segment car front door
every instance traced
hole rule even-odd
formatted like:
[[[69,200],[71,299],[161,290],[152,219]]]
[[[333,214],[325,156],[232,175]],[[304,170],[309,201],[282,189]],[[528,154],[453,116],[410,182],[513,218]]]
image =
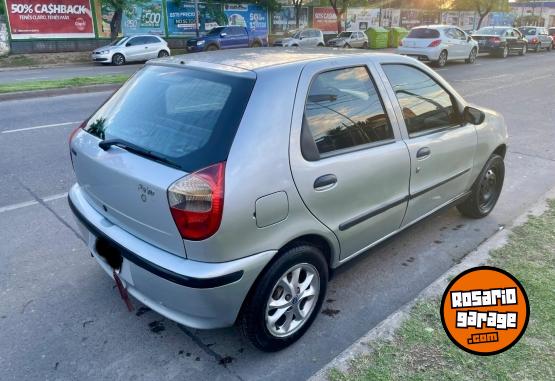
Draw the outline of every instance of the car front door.
[[[223,29],[220,34],[220,47],[225,49],[234,47],[234,38],[233,31],[231,27],[226,27],[228,28]]]
[[[145,41],[145,55],[144,59],[146,60],[156,58],[158,53],[158,47],[160,43],[160,41],[157,37],[151,36],[145,36],[147,37],[143,37]]]
[[[361,58],[353,58],[350,67],[330,69],[330,62],[317,62],[309,64],[304,68],[299,81],[292,120],[290,157],[292,174],[299,193],[310,212],[336,235],[341,245],[341,259],[360,253],[371,245],[399,229],[407,206],[410,166],[408,150],[400,135],[391,103],[387,97],[380,96],[385,90],[382,83]]]
[[[459,51],[459,57],[461,58],[465,58],[465,59],[469,57],[471,49],[473,48],[473,46],[470,42],[466,33],[458,28],[454,28],[454,32],[457,37],[458,41]]]
[[[250,47],[249,46],[249,37],[247,33],[246,28],[236,26],[238,27],[233,27],[235,35],[235,47],[240,48]]]
[[[301,31],[299,45],[302,46],[310,46],[311,44],[311,39],[310,37],[311,35],[309,30]]]
[[[125,48],[125,55],[127,61],[135,61],[140,60],[141,55],[144,49],[142,37],[133,37],[126,43]]]
[[[410,64],[383,64],[382,68],[391,85],[392,95],[398,102],[399,119],[403,121],[406,129],[402,130],[411,157],[410,199],[403,225],[408,225],[460,196],[471,187],[471,173],[477,141],[476,131],[473,125],[462,122],[462,113],[454,97],[429,73]]]

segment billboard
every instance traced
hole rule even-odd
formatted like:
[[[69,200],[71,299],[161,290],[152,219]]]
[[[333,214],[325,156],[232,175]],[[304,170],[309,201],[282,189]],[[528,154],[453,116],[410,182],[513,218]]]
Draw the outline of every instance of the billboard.
[[[321,30],[324,32],[337,32],[337,17],[332,7],[313,7],[313,27]]]
[[[124,35],[143,34],[152,34],[163,35],[164,33],[162,6],[162,0],[151,0],[140,5],[133,5],[130,9],[123,12],[122,23],[122,30]]]
[[[251,31],[255,31],[259,32],[268,33],[268,11],[257,5],[249,4],[224,4],[224,13],[226,17],[226,25],[232,25],[243,26],[247,28]]]
[[[168,36],[175,36],[190,35],[195,33],[195,7],[193,2],[176,2],[172,0],[167,0],[166,5],[167,12],[168,32]],[[205,3],[199,3],[199,29],[200,33],[208,31],[214,27],[226,24],[226,17],[223,11],[221,4]]]
[[[279,12],[273,12],[272,17],[271,32],[274,34],[282,34],[288,31],[297,29],[296,27],[295,8],[292,6],[282,6]],[[299,24],[299,28],[302,29],[308,27],[308,7],[302,7],[301,10]]]
[[[12,39],[29,39],[38,38],[42,39],[53,38],[91,38],[95,37],[94,33],[93,20],[90,1],[86,0],[6,0],[7,9],[6,10],[8,17]]]
[[[377,9],[357,8],[349,8],[347,11],[347,16],[346,21],[344,26],[346,31],[366,31],[370,27],[374,26],[378,26],[380,22],[380,10],[376,8]]]

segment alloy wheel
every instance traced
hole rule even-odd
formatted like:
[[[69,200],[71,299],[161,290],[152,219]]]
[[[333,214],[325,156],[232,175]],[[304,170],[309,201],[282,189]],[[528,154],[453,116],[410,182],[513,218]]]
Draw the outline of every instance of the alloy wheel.
[[[317,303],[320,290],[320,279],[318,271],[313,265],[306,263],[301,263],[292,267],[283,274],[274,286],[266,305],[266,313],[265,317],[266,327],[271,335],[283,338],[291,335],[302,327],[311,316]]]
[[[502,58],[506,58],[508,56],[509,50],[507,46],[505,46],[502,53]]]
[[[442,51],[440,54],[438,61],[438,65],[441,67],[442,67],[446,64],[447,60],[447,53],[446,51]]]
[[[477,54],[476,49],[472,49],[471,54],[470,52],[469,60],[468,60],[471,64],[475,62]]]

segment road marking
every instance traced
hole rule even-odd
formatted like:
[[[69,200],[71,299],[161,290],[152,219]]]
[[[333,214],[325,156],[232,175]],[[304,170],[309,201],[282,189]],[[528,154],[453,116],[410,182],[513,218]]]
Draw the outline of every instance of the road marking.
[[[74,122],[68,122],[55,124],[43,125],[31,127],[2,131],[2,134],[18,132],[25,131],[40,129],[47,128],[64,126],[81,123],[82,122],[76,121],[72,121]]]
[[[2,213],[14,210],[20,209],[26,207],[35,205],[39,204],[39,202],[35,200],[31,200],[33,201],[28,201],[15,204],[9,205],[2,207],[0,207],[0,213]],[[41,199],[44,202],[48,202],[67,197],[68,193],[66,192],[64,193],[58,194],[45,197]]]

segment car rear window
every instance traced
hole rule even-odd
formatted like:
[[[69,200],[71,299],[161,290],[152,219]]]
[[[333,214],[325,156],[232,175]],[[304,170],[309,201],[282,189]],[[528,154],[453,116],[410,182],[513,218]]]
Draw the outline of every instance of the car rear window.
[[[522,27],[524,28],[519,28],[519,30],[522,34],[527,35],[536,35],[537,33],[537,29],[535,28],[528,28]]]
[[[170,163],[188,172],[194,171],[212,164],[226,160],[234,137],[249,99],[255,80],[238,75],[230,75],[201,70],[163,66],[148,65],[135,75],[119,90],[90,118],[85,127],[86,131],[102,139],[122,139],[165,159]]]
[[[479,34],[488,35],[496,35],[500,36],[508,29],[490,28],[482,28],[477,31],[476,34],[481,35]]]
[[[424,28],[418,28],[416,29],[412,29],[408,35],[407,38],[429,39],[435,38],[439,38],[440,36],[439,31],[434,29]]]

